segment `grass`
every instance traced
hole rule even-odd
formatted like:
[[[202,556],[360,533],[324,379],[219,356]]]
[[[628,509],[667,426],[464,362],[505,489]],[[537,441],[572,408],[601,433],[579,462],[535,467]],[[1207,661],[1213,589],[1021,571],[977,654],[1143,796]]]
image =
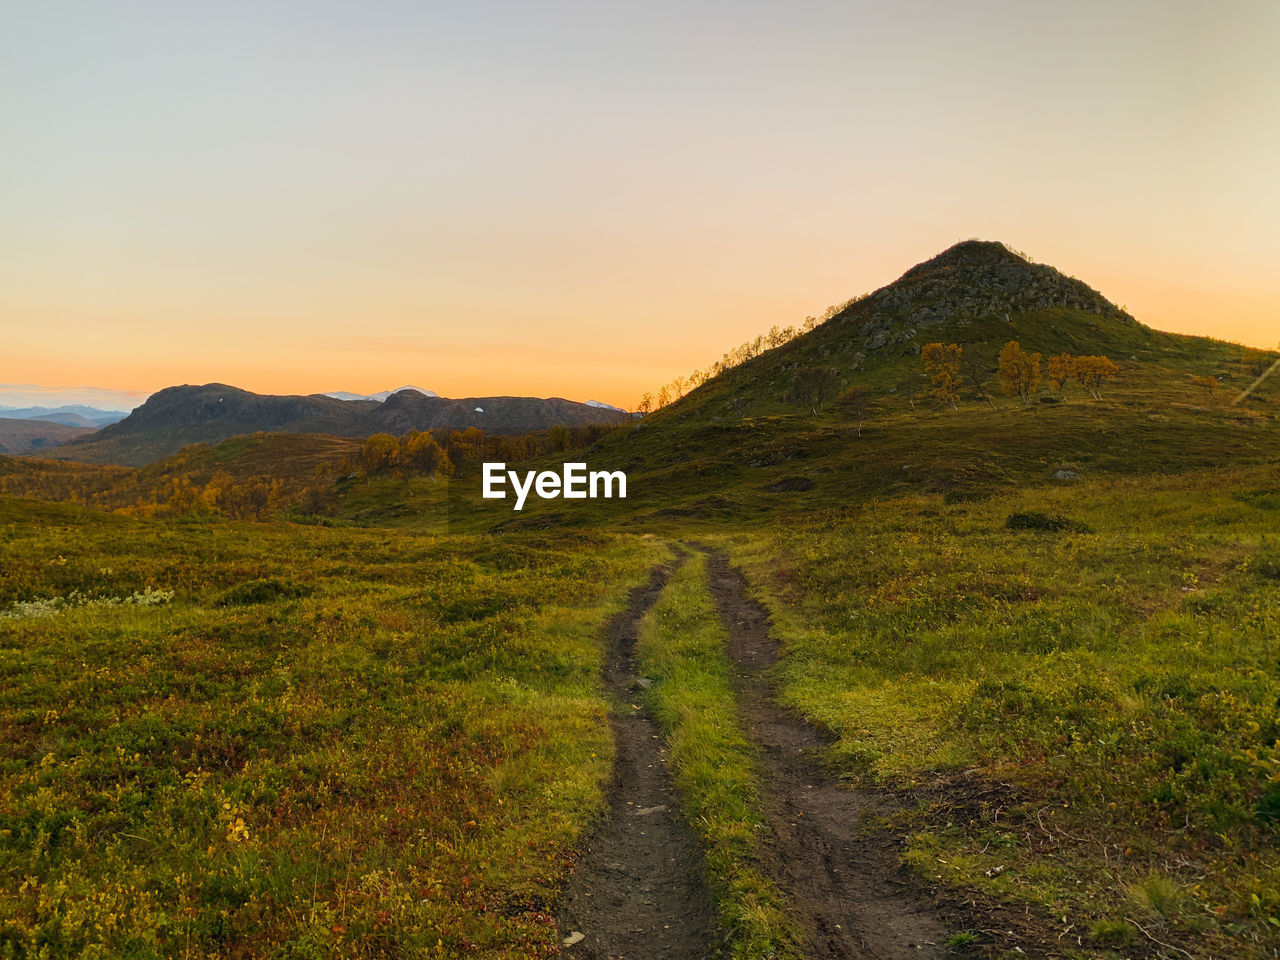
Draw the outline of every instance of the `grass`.
[[[13,615],[0,623],[0,955],[8,957],[378,957],[396,955],[526,957],[556,954],[559,940],[550,909],[581,830],[602,806],[600,786],[608,774],[613,749],[598,683],[599,629],[659,552],[651,543],[592,535],[452,539],[283,525],[177,523],[106,516],[71,507],[0,499],[0,607]],[[109,603],[135,595],[163,594],[166,602]],[[71,594],[93,602],[57,604]]]
[[[725,647],[727,636],[708,591],[705,555],[693,555],[673,576],[659,600],[642,623],[637,648],[638,670],[653,680],[645,699],[668,739],[672,775],[685,800],[687,815],[704,844],[709,879],[724,927],[726,955],[742,960],[799,957],[797,930],[788,918],[783,897],[759,865],[767,853],[768,825],[760,809],[757,766],[753,748],[741,730]]]
[[[920,800],[909,857],[922,874],[1002,900],[1023,901],[1107,939],[1128,919],[1221,956],[1263,956],[1280,944],[1280,869],[1275,812],[1280,798],[1280,667],[1273,638],[1280,634],[1280,586],[1273,468],[1245,468],[1027,490],[974,503],[948,503],[940,496],[907,496],[726,539],[771,609],[784,643],[783,696],[796,710],[839,735],[834,755],[849,775],[868,783],[890,785]],[[1017,515],[1055,518],[1053,523],[1008,524]]]

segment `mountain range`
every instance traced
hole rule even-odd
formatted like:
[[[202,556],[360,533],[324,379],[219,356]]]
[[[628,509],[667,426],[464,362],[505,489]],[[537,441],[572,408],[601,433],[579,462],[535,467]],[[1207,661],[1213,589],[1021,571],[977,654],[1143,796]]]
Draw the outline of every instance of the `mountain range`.
[[[0,407],[0,419],[8,419],[34,421],[47,421],[68,426],[87,428],[95,430],[128,417],[127,411],[108,410],[82,405],[65,405],[56,407],[35,406],[22,408]]]
[[[385,431],[399,436],[412,430],[480,428],[487,433],[512,435],[547,429],[559,425],[616,424],[628,421],[631,415],[616,409],[565,400],[507,396],[449,399],[413,387],[351,400],[324,395],[292,396],[262,395],[217,383],[169,387],[156,393],[124,419],[97,432],[70,440],[56,453],[59,459],[138,466],[163,458],[192,443],[214,443],[238,435],[263,431],[362,437]]]
[[[343,391],[326,392],[323,396],[346,401],[363,400],[370,400],[380,402],[387,400],[392,395],[407,391],[413,391],[428,397],[439,397],[436,392],[411,385],[407,385],[395,389],[364,395]]]

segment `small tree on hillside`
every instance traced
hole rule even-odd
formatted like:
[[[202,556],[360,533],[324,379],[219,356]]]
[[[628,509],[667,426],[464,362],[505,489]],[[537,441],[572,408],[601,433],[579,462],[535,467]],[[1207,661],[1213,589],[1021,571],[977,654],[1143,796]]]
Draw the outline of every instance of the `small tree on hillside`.
[[[400,463],[405,469],[415,473],[431,476],[450,476],[453,471],[453,466],[444,450],[429,432],[413,431],[400,440]]]
[[[804,367],[796,371],[789,397],[791,401],[808,407],[814,415],[820,413],[826,401],[830,399],[839,388],[840,380],[838,371],[831,367]]]
[[[930,394],[940,402],[949,403],[956,408],[961,380],[961,361],[963,348],[957,344],[944,344],[935,342],[926,345],[921,351],[926,373],[930,378],[933,386]]]
[[[964,362],[964,376],[973,387],[979,398],[987,402],[991,408],[995,407],[994,401],[984,387],[983,382],[989,372],[983,369],[972,359],[966,358]]]
[[[637,407],[637,411],[642,414],[649,414],[653,408],[654,400],[652,393],[646,391],[642,396]]]
[[[1041,354],[1024,352],[1017,341],[1009,341],[1001,351],[999,358],[998,376],[1006,395],[1018,397],[1025,405],[1031,403],[1041,378]]]
[[[379,433],[369,437],[363,446],[360,455],[361,465],[367,475],[371,475],[388,470],[395,465],[399,449],[399,444],[395,437],[386,433]]]
[[[899,382],[894,389],[895,394],[908,402],[912,410],[915,409],[917,400],[922,396],[926,382],[925,378],[917,372],[909,372]]]
[[[856,384],[848,387],[837,397],[837,405],[852,419],[856,422],[857,435],[861,437],[863,424],[870,414],[874,403],[870,391],[865,387]]]
[[[1119,369],[1115,363],[1105,356],[1082,356],[1075,359],[1073,374],[1078,383],[1096,399],[1100,399],[1102,384],[1116,376]]]
[[[1197,376],[1193,378],[1193,384],[1205,390],[1210,399],[1215,398],[1218,381],[1213,376]]]
[[[1075,358],[1069,354],[1061,354],[1051,357],[1048,363],[1048,378],[1051,385],[1057,393],[1061,395],[1065,385],[1074,375]]]

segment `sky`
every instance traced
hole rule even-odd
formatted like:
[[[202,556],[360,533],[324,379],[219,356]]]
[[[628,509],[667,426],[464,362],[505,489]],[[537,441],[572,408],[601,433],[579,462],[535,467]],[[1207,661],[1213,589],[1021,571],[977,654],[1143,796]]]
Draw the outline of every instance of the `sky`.
[[[958,240],[998,239],[1087,282],[1152,326],[1274,348],[1280,334],[1280,5],[1272,0],[1164,0],[819,2],[456,2],[70,2],[42,0],[0,12],[0,385],[97,388],[140,396],[170,384],[220,382],[268,393],[371,392],[413,382],[447,396],[537,395],[634,405],[641,393],[715,359],[737,343],[882,285]]]

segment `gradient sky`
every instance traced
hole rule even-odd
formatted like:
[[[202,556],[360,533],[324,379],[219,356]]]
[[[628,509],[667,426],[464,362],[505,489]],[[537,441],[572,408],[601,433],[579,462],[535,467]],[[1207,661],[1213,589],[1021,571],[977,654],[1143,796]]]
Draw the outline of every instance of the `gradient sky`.
[[[1185,0],[1081,2],[572,2],[58,2],[8,4],[0,23],[0,382],[150,391],[172,383],[227,382],[261,392],[373,391],[412,382],[450,396],[518,393],[633,404],[639,394],[759,333],[880,285],[961,238],[999,239],[1083,279],[1151,325],[1273,347],[1280,333],[1280,3]]]

